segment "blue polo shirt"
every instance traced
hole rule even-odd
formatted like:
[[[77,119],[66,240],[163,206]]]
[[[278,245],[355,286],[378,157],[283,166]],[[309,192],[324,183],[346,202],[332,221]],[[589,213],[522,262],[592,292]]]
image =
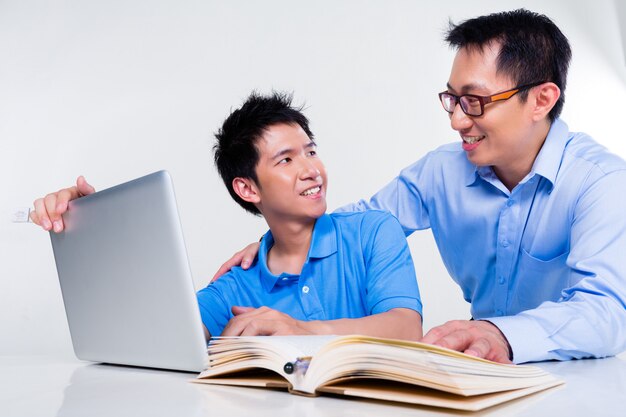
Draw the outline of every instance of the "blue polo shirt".
[[[257,261],[247,271],[237,267],[197,293],[203,323],[212,336],[220,335],[227,323],[233,317],[231,306],[268,307],[283,312],[298,320],[329,320],[347,318],[358,318],[388,311],[394,308],[407,308],[422,313],[422,307],[413,264],[403,231],[397,220],[386,212],[371,210],[363,212],[352,212],[325,214],[316,221],[308,255],[300,275],[286,274],[275,275],[267,268],[267,255],[274,242],[271,232],[267,232],[261,243]]]

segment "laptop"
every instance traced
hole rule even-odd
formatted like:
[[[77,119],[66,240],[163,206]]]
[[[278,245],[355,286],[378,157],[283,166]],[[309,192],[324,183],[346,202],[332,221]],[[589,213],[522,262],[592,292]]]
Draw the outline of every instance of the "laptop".
[[[176,204],[172,181],[167,171],[160,171],[72,201],[63,217],[65,228],[63,232],[50,234],[61,289],[74,351],[78,359],[114,364],[197,372],[206,368],[207,358],[206,343]]]

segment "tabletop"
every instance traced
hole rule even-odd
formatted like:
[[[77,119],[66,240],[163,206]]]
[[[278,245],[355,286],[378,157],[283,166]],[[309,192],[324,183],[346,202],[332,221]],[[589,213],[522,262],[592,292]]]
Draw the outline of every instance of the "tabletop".
[[[190,383],[196,374],[90,363],[68,358],[64,359],[34,356],[0,356],[0,416],[134,416],[237,416],[272,417],[291,415],[300,417],[319,416],[354,416],[365,417],[391,414],[395,417],[414,416],[474,415],[479,416],[566,416],[570,417],[595,415],[608,416],[623,416],[626,402],[626,353],[617,357],[563,362],[544,362],[537,365],[566,381],[562,386],[475,413],[457,412],[449,410],[376,401],[323,396],[314,398],[291,395],[285,392],[264,389],[218,386]]]

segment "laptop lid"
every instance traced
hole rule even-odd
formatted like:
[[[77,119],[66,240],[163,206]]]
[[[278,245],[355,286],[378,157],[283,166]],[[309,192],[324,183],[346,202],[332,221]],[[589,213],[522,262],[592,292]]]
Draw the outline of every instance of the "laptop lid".
[[[200,371],[206,367],[206,344],[176,204],[171,178],[166,171],[161,171],[72,201],[63,217],[65,228],[64,232],[50,234],[63,298],[74,350],[79,359],[116,364],[190,371]]]

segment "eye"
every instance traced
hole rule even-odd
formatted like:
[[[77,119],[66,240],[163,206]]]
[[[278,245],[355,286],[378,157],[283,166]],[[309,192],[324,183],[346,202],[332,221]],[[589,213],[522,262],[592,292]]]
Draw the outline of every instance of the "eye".
[[[317,156],[317,152],[316,150],[312,150],[308,152],[308,155],[311,156]]]
[[[288,157],[282,159],[276,164],[286,164],[290,162],[291,162],[292,159]]]

